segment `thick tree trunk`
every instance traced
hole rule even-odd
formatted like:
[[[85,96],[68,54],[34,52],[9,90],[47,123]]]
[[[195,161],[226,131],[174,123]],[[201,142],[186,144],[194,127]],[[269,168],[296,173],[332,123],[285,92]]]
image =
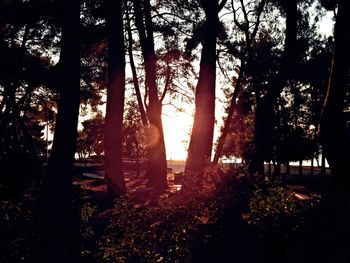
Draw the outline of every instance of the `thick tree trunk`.
[[[188,154],[185,170],[187,172],[197,172],[201,173],[206,163],[210,161],[211,157],[215,116],[215,91],[216,69],[216,44],[218,21],[218,0],[215,0],[210,4],[203,5],[206,16],[205,28],[206,30],[202,46],[199,79],[196,87],[195,104],[195,110],[194,121],[189,145]]]
[[[124,38],[122,14],[122,1],[106,0],[107,12],[108,40],[108,80],[107,97],[106,116],[105,139],[104,143],[105,151],[105,166],[107,190],[109,197],[113,198],[126,193],[123,169],[122,152],[122,128],[124,107],[125,87],[125,59]]]
[[[335,47],[331,72],[327,92],[321,116],[320,128],[321,140],[323,151],[330,167],[333,176],[337,183],[350,181],[349,175],[347,177],[348,165],[350,162],[350,155],[348,154],[350,147],[349,135],[347,133],[344,115],[344,102],[349,82],[350,44],[350,39],[348,36],[348,27],[350,23],[350,2],[346,0],[340,0],[338,4],[338,11],[335,28]]]
[[[275,118],[273,108],[270,104],[269,106],[270,101],[266,98],[257,98],[257,106],[255,114],[254,137],[254,144],[255,148],[253,154],[251,155],[248,169],[251,174],[257,173],[260,175],[264,175],[264,161],[273,160],[273,135],[272,137],[274,127],[273,125],[274,121],[271,119]]]
[[[147,173],[151,185],[156,188],[161,189],[167,188],[167,167],[165,145],[162,121],[161,117],[162,109],[161,103],[158,97],[158,90],[156,82],[156,56],[154,48],[153,26],[151,16],[151,8],[149,0],[143,0],[143,10],[142,8],[140,0],[134,0],[134,4],[136,24],[139,33],[142,52],[145,64],[146,82],[146,88],[148,89],[149,101],[147,109],[147,114],[149,122],[149,126],[146,130],[147,146],[148,156]]]
[[[72,167],[74,159],[77,134],[77,128],[79,111],[80,91],[80,45],[79,41],[80,9],[80,1],[71,2],[67,0],[62,2],[62,11],[61,15],[62,31],[61,50],[59,63],[60,67],[60,82],[58,83],[60,88],[58,107],[53,144],[48,169],[48,174],[44,183],[43,196],[45,223],[45,248],[44,262],[76,262],[79,255],[76,254],[77,248],[75,241],[77,241],[78,229],[75,224],[72,203],[71,180],[72,182]]]

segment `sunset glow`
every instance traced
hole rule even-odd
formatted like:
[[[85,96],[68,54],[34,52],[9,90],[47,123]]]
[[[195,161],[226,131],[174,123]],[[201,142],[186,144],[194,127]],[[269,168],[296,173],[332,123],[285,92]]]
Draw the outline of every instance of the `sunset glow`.
[[[163,113],[162,117],[164,129],[165,142],[166,146],[166,154],[168,160],[185,160],[187,157],[187,151],[189,140],[189,134],[191,130],[193,120],[192,117],[191,110],[187,108],[187,111],[180,112],[175,110],[172,106],[168,106],[163,108]]]

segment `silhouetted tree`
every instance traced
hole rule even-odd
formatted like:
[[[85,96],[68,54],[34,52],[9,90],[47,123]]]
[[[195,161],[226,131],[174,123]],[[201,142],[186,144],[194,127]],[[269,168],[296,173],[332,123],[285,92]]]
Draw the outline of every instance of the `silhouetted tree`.
[[[74,158],[77,135],[77,130],[80,96],[80,44],[79,40],[80,22],[80,1],[71,2],[69,1],[62,1],[60,7],[60,21],[62,28],[62,32],[60,58],[58,67],[60,76],[58,85],[60,90],[59,91],[58,111],[56,120],[54,137],[51,155],[49,162],[47,179],[44,185],[44,201],[48,206],[45,213],[46,232],[45,262],[71,262],[77,260],[76,247],[73,245],[76,240],[76,228],[73,219],[71,187],[72,175],[72,167]]]
[[[106,19],[108,31],[108,77],[107,100],[106,113],[105,136],[104,142],[105,154],[105,166],[107,189],[108,194],[112,199],[119,195],[125,194],[126,190],[125,186],[123,169],[122,154],[122,138],[121,134],[122,130],[125,90],[125,60],[124,37],[122,14],[122,1],[106,0],[107,15]]]
[[[99,111],[93,118],[86,120],[81,123],[83,128],[78,134],[78,138],[76,150],[80,158],[84,158],[89,157],[92,155],[101,156],[104,149],[103,145],[104,139],[105,123],[105,119]]]
[[[255,153],[252,157],[249,170],[253,173],[257,172],[262,175],[264,172],[264,160],[270,159],[273,154],[273,148],[274,140],[279,136],[274,136],[274,131],[276,120],[274,112],[279,94],[280,94],[288,79],[291,79],[294,75],[296,59],[296,49],[297,27],[297,0],[292,0],[290,1],[276,1],[281,5],[282,9],[285,13],[286,19],[286,25],[283,60],[280,67],[279,73],[269,84],[270,86],[267,95],[257,99],[255,122],[255,137],[254,139]]]
[[[147,151],[146,150],[146,141],[144,132],[144,126],[141,120],[141,115],[138,106],[135,101],[131,100],[126,103],[123,125],[122,133],[123,139],[123,156],[127,158],[132,158],[130,159],[136,160],[136,171],[138,177],[140,173],[140,161],[145,159]]]
[[[144,60],[146,80],[145,83],[148,95],[149,101],[147,108],[147,116],[149,121],[149,125],[146,129],[147,146],[148,156],[147,173],[151,185],[161,189],[167,187],[167,168],[165,146],[162,121],[161,116],[162,109],[161,105],[161,101],[158,95],[157,79],[156,64],[157,58],[155,53],[155,49],[153,31],[154,31],[151,13],[151,5],[149,0],[134,0],[135,22],[139,35],[142,54]]]
[[[347,176],[348,164],[350,161],[350,155],[347,154],[350,146],[349,136],[347,132],[344,113],[345,101],[346,94],[349,82],[349,74],[350,52],[349,48],[350,44],[349,38],[347,32],[348,25],[350,24],[350,1],[340,0],[338,2],[338,11],[336,19],[335,32],[335,46],[331,72],[328,84],[327,94],[325,100],[321,116],[320,128],[321,140],[324,153],[331,169],[332,174],[338,183],[345,182],[343,181],[349,182],[349,177]]]
[[[199,78],[196,88],[195,103],[195,114],[188,151],[188,156],[185,169],[186,172],[202,172],[205,165],[211,158],[215,117],[215,107],[216,55],[216,47],[218,31],[220,23],[219,22],[218,14],[227,1],[223,0],[219,3],[218,0],[213,1],[203,0],[200,3],[205,13],[205,21],[204,26],[205,34],[203,35],[201,56]]]
[[[257,4],[255,13],[254,18],[255,21],[249,21],[253,19],[247,16],[248,11],[246,6],[243,1],[240,2],[242,11],[244,15],[244,22],[238,21],[237,9],[236,11],[232,1],[231,3],[234,19],[234,23],[236,24],[238,29],[242,32],[245,38],[244,43],[244,50],[240,56],[241,63],[238,75],[234,85],[234,91],[232,94],[229,106],[228,105],[227,116],[225,119],[225,122],[220,135],[213,160],[214,163],[217,163],[222,153],[223,148],[227,137],[229,132],[229,127],[235,112],[237,103],[237,99],[242,85],[242,80],[244,77],[246,64],[251,62],[251,47],[254,43],[260,25],[260,21],[261,17],[266,1],[264,0]],[[254,27],[251,29],[248,25],[250,23],[254,23]],[[234,53],[240,53],[235,51]]]

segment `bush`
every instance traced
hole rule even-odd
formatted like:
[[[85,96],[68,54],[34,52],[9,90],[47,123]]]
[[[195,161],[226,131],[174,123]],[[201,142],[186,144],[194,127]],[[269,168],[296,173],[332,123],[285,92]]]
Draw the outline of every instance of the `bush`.
[[[306,210],[313,208],[320,202],[317,196],[307,201],[301,201],[295,197],[295,193],[282,187],[278,184],[274,182],[270,182],[265,184],[255,185],[251,195],[249,206],[251,211],[243,216],[247,222],[265,233],[269,232],[275,234],[286,236],[300,228],[301,225],[304,219]]]
[[[156,207],[142,207],[136,206],[131,203],[125,198],[116,199],[109,225],[103,238],[99,243],[99,261],[106,262],[191,262],[193,244],[199,230],[199,226],[203,225],[214,224],[218,217],[218,213],[222,212],[223,203],[227,201],[228,192],[223,191],[223,186],[226,185],[228,173],[217,166],[208,166],[203,175],[192,173],[186,175],[185,184],[187,185],[180,191],[170,195]]]

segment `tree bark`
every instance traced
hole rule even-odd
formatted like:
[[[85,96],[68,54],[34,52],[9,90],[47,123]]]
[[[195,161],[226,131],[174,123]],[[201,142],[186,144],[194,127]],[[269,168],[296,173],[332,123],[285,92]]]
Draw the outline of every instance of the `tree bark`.
[[[105,139],[104,143],[105,153],[105,174],[107,186],[107,192],[110,198],[114,198],[118,196],[126,193],[123,169],[122,152],[122,128],[124,107],[125,87],[125,59],[124,38],[122,14],[122,1],[106,0],[107,13],[108,41],[108,80],[107,95],[106,116]]]
[[[327,94],[325,100],[321,116],[320,127],[321,143],[323,148],[323,152],[329,164],[333,177],[337,183],[345,182],[349,183],[349,178],[346,173],[350,159],[348,152],[350,148],[349,136],[347,133],[344,115],[345,98],[348,86],[349,78],[350,48],[350,40],[347,32],[350,21],[350,5],[349,1],[343,0],[338,1],[338,11],[335,28],[335,48],[334,52],[331,72],[328,84]]]
[[[167,188],[167,167],[165,145],[162,121],[161,116],[162,110],[162,106],[158,96],[158,88],[156,82],[156,60],[157,60],[154,47],[153,26],[152,22],[150,1],[146,0],[142,1],[143,5],[142,7],[140,0],[134,0],[135,20],[139,34],[142,53],[145,65],[146,81],[146,89],[148,90],[149,100],[147,110],[147,114],[149,122],[149,126],[146,131],[148,158],[147,167],[147,173],[151,185],[158,189],[162,189]]]
[[[216,42],[219,20],[218,18],[219,6],[218,0],[209,2],[207,1],[202,1],[202,5],[206,16],[205,26],[206,32],[202,44],[199,78],[196,88],[195,101],[195,110],[194,121],[189,145],[187,161],[186,160],[185,172],[195,172],[202,173],[206,163],[210,161],[211,157],[214,127],[215,117],[215,104],[216,56]]]
[[[77,134],[77,128],[79,111],[80,93],[80,44],[79,40],[80,12],[80,1],[72,1],[65,0],[61,2],[62,6],[60,16],[62,27],[62,33],[60,59],[59,64],[60,79],[59,83],[60,89],[58,104],[58,111],[56,121],[54,137],[51,155],[48,167],[48,174],[44,183],[43,196],[45,224],[45,241],[44,254],[45,262],[76,262],[79,257],[78,249],[76,242],[79,234],[77,225],[75,225],[72,198],[72,191],[71,187],[72,177],[72,167],[74,159]]]

